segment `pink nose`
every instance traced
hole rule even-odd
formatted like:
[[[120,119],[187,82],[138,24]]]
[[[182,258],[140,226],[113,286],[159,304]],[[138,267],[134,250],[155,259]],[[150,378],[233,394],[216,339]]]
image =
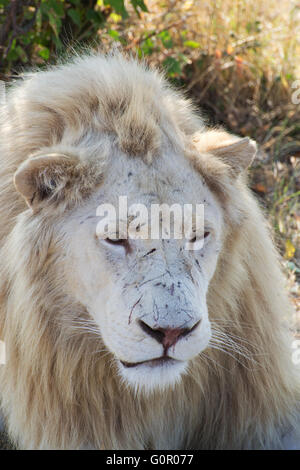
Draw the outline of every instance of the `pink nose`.
[[[166,350],[172,346],[175,345],[179,338],[187,332],[187,330],[183,328],[177,328],[173,329],[170,328],[166,329],[160,329],[161,333],[163,333],[164,337],[162,339],[162,343],[164,347],[165,351]]]
[[[200,322],[200,320],[194,324],[193,328],[155,328],[157,329],[152,328],[143,321],[141,319],[139,322],[140,326],[143,330],[146,333],[152,337],[157,341],[162,344],[164,348],[165,354],[170,347],[175,345],[178,340],[182,337],[190,333],[196,329]]]

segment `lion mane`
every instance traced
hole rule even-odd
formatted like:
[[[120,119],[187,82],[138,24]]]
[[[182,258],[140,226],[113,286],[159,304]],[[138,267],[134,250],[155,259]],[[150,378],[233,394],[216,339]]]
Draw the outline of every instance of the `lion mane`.
[[[283,448],[284,435],[292,429],[298,430],[300,388],[298,372],[292,362],[291,338],[283,320],[293,314],[284,289],[284,280],[265,218],[242,178],[234,178],[234,171],[217,156],[210,158],[210,147],[215,146],[221,131],[208,130],[187,99],[169,87],[161,74],[118,54],[106,56],[90,54],[40,72],[29,73],[21,82],[12,86],[1,108],[0,137],[0,230],[1,244],[0,267],[0,339],[5,341],[7,362],[0,366],[0,402],[8,433],[19,448],[34,449],[214,449]],[[212,322],[221,319],[221,330],[235,338],[236,354],[210,348],[190,362],[189,371],[175,387],[149,394],[137,393],[120,381],[111,358],[100,338],[83,329],[73,334],[72,319],[88,320],[88,313],[63,293],[64,279],[58,245],[52,238],[53,228],[62,214],[89,196],[101,181],[105,157],[109,151],[108,140],[99,138],[99,128],[124,152],[136,158],[144,158],[149,165],[160,150],[162,135],[166,135],[175,147],[182,148],[218,198],[227,213],[225,243],[220,254],[216,271],[210,284],[207,301]],[[30,210],[14,185],[14,174],[24,161],[44,148],[77,150],[77,159],[62,166],[58,177],[68,182],[60,192],[54,187],[53,204],[45,205],[41,218],[24,223],[24,214]],[[199,160],[197,152],[204,152],[206,157]],[[102,158],[96,161],[100,145]],[[38,196],[42,200],[45,195],[42,190]]]

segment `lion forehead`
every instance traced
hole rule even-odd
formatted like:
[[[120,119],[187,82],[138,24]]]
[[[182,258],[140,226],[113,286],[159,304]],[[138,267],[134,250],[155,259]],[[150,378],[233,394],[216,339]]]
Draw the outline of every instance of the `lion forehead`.
[[[175,146],[180,146],[183,134],[192,134],[203,127],[202,119],[193,113],[189,102],[170,89],[162,77],[156,71],[150,70],[130,59],[126,59],[120,55],[107,57],[96,55],[95,56],[79,58],[68,64],[45,72],[32,74],[18,87],[13,91],[7,108],[8,116],[14,116],[14,133],[16,149],[23,146],[23,154],[30,154],[44,147],[48,147],[62,143],[66,146],[71,145],[77,147],[96,147],[100,136],[113,136],[121,150],[131,156],[140,156],[150,162],[167,140]],[[30,135],[32,139],[24,141],[26,135]],[[32,122],[38,122],[39,126],[32,127]]]

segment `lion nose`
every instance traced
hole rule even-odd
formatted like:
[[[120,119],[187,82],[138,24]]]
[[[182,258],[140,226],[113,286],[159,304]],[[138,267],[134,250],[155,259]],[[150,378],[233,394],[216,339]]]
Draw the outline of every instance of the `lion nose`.
[[[144,330],[143,331],[153,338],[161,344],[163,345],[165,351],[172,346],[175,345],[178,340],[182,337],[187,335],[196,329],[200,322],[200,320],[191,328],[173,328],[169,327],[163,328],[152,328],[143,321],[139,320],[140,327]]]

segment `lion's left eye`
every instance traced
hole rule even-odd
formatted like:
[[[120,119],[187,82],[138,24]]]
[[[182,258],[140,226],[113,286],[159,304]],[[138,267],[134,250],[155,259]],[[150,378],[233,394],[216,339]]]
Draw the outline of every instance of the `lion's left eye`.
[[[200,239],[202,239],[202,237],[198,237],[196,234],[194,237],[193,235],[193,238],[189,240],[190,243],[194,243],[198,241]],[[203,237],[204,239],[208,237],[210,234],[210,232],[209,231],[205,231],[203,235]]]
[[[185,246],[186,249],[189,250],[198,250],[202,249],[205,241],[209,236],[210,235],[210,231],[204,231],[203,235],[193,234],[193,235],[190,239],[186,241]]]

